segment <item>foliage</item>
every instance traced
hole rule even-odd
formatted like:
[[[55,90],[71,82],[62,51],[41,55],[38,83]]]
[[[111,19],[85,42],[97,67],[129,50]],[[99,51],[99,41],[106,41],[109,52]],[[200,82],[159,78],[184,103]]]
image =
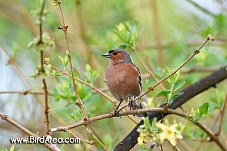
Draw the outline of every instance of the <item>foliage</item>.
[[[167,81],[170,85],[170,89],[163,90],[160,92],[159,92],[157,96],[159,97],[161,96],[165,96],[167,99],[166,103],[169,105],[171,105],[174,99],[178,97],[183,93],[180,92],[176,93],[176,91],[183,87],[183,86],[185,83],[185,81],[180,81],[179,83],[178,79],[180,75],[181,71],[178,72],[169,78],[168,77]],[[166,70],[166,73],[164,74],[168,75],[172,73],[172,72],[168,67]]]

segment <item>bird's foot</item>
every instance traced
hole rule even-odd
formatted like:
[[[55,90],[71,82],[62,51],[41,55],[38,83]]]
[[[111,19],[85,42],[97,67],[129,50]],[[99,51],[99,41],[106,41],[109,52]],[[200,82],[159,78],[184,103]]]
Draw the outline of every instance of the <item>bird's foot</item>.
[[[130,109],[130,112],[132,110],[133,106],[132,101],[130,101],[129,100],[128,105]]]
[[[120,117],[121,117],[118,110],[115,110],[114,113],[115,116]]]

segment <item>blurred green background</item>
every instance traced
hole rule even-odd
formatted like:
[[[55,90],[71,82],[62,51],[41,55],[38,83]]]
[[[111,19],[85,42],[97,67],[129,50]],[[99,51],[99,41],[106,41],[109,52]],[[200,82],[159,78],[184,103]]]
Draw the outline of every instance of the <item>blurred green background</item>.
[[[227,0],[221,0],[143,0],[139,1],[127,0],[64,0],[61,5],[68,30],[69,43],[72,54],[73,65],[77,77],[84,80],[105,92],[108,96],[112,97],[108,91],[104,81],[108,60],[100,56],[113,48],[117,48],[123,43],[115,33],[118,24],[136,25],[137,32],[141,29],[141,35],[136,46],[136,51],[153,73],[160,79],[164,76],[165,68],[175,69],[185,61],[203,42],[209,33],[216,38],[214,42],[210,42],[202,49],[201,53],[191,60],[183,70],[180,80],[186,81],[185,87],[199,80],[220,67],[226,65],[227,59],[227,29]],[[0,0],[0,92],[5,92],[0,94],[0,111],[7,115],[36,134],[44,135],[44,109],[40,102],[44,103],[43,95],[21,95],[7,92],[12,91],[21,91],[42,92],[42,86],[41,77],[33,78],[32,76],[36,71],[40,61],[38,48],[31,45],[39,34],[38,19],[42,1],[38,0],[31,1],[21,0],[8,1]],[[51,127],[70,124],[81,118],[79,108],[73,104],[73,95],[71,81],[65,76],[58,76],[51,74],[46,77],[48,89],[53,95],[49,97],[50,111],[50,121]],[[63,32],[58,29],[62,24],[59,8],[53,5],[51,1],[47,1],[43,21],[44,40],[50,45],[45,47],[44,56],[50,58],[51,64],[59,68],[64,69],[59,56],[65,56],[66,44]],[[111,150],[133,129],[136,124],[126,117],[107,119],[91,123],[88,127],[101,142]],[[88,87],[77,82],[80,95],[89,113],[90,117],[110,112],[114,110],[112,103],[98,94]],[[189,101],[183,107],[186,111],[190,111],[191,107],[196,108],[206,102],[211,102],[211,99],[223,98],[227,90],[226,81],[218,85],[216,89],[212,88]],[[74,134],[84,140],[92,140],[97,143],[91,145],[84,143],[77,145],[58,145],[65,150],[103,150],[103,148],[89,132],[86,127],[82,126],[71,130]],[[9,137],[27,137],[27,135],[0,119],[0,146],[10,149]],[[206,143],[186,138],[178,143],[181,150],[220,150],[213,142]],[[132,57],[134,62],[139,68],[143,78],[143,91],[157,82],[150,76],[133,51],[128,50]],[[153,91],[141,100],[145,102],[153,97],[155,106],[160,105],[166,98],[156,96],[162,90],[162,86]],[[215,110],[201,121],[215,131],[218,125],[213,125],[219,110]],[[18,145],[14,146],[18,150],[48,150],[40,145]],[[227,122],[224,117],[223,130],[221,134],[222,142],[227,143],[227,130],[225,129]],[[71,137],[69,133],[61,132],[53,133],[53,137]],[[163,86],[168,87],[168,83],[164,81]],[[174,116],[169,116],[170,119],[179,119]],[[142,149],[137,146],[132,150]],[[140,118],[132,117],[138,122]],[[166,150],[170,150],[167,145]]]

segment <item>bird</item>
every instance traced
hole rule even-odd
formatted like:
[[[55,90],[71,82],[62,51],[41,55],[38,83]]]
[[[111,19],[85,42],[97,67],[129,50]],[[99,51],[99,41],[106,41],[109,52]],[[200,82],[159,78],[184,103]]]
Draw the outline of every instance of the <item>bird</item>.
[[[132,102],[131,101],[135,98],[140,95],[142,90],[142,86],[140,72],[136,65],[134,64],[130,55],[127,51],[120,49],[116,48],[118,49],[113,49],[106,53],[101,56],[105,57],[109,59],[109,64],[107,68],[105,76],[106,76],[106,82],[111,94],[113,95],[116,100],[120,101],[114,112],[114,114],[118,115],[119,114],[118,109],[123,100],[128,101],[129,101],[129,103],[130,111],[132,107],[133,110],[138,109],[142,109],[142,107],[139,101],[139,100]],[[145,116],[145,114],[136,114],[138,117]]]

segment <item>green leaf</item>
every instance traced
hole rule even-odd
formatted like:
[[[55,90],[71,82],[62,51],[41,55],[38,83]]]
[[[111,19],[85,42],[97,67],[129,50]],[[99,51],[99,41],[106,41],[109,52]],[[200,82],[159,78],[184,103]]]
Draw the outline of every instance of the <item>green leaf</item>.
[[[82,111],[78,108],[76,109],[74,109],[72,113],[70,114],[72,115],[67,115],[67,117],[72,119],[76,121],[76,122],[80,121],[83,117],[83,115]]]
[[[174,99],[182,95],[183,93],[184,95],[184,92],[180,92],[175,94],[172,96],[172,99]]]
[[[151,126],[149,120],[149,118],[147,117],[142,120],[144,120],[144,124],[147,132],[148,131],[149,131]]]
[[[171,93],[171,90],[164,90],[160,92],[159,92],[157,96],[158,97],[162,96],[166,96]]]
[[[176,91],[182,87],[186,82],[185,81],[182,81],[178,83],[177,81],[176,84],[174,86],[174,91]]]
[[[4,147],[3,148],[2,146],[1,151],[9,151]]]
[[[217,105],[217,104],[212,102],[212,103],[209,104],[209,111],[214,111],[215,109],[219,109]]]
[[[207,114],[209,106],[209,103],[205,103],[198,108],[199,117],[205,116]]]
[[[138,33],[136,40],[136,42],[138,42],[142,34],[143,28],[144,27],[141,27]]]
[[[155,128],[156,126],[157,120],[156,116],[152,121],[151,126],[152,124],[152,128]]]
[[[172,98],[168,100],[167,99],[167,104],[170,105],[173,103],[173,99]]]

